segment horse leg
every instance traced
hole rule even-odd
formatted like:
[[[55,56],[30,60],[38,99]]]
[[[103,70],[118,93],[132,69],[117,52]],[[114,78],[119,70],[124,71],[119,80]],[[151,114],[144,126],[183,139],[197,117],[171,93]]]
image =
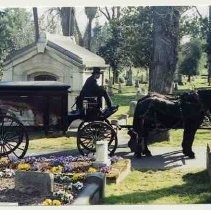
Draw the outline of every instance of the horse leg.
[[[144,136],[142,143],[143,142],[142,148],[143,148],[142,154],[148,157],[152,156],[152,155],[149,149],[148,148],[148,139],[149,131],[146,127],[144,130],[143,136]]]
[[[192,147],[196,131],[197,131],[197,127],[193,126],[187,126],[189,125],[185,126],[183,137],[182,147],[183,149],[183,154],[193,159],[195,158],[195,155],[193,151],[192,152]]]
[[[144,139],[143,140],[144,136],[142,135],[144,128],[143,130],[144,126],[144,122],[145,123],[143,118],[134,118],[133,124],[133,128],[137,135],[136,136],[135,142],[136,142],[134,150],[134,156],[138,158],[141,158],[142,150],[142,143]]]

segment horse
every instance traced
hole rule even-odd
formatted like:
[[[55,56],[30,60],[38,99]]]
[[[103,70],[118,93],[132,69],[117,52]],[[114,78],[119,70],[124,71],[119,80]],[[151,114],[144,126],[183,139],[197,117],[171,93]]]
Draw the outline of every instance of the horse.
[[[184,129],[183,136],[182,145],[182,151],[184,155],[192,159],[195,158],[195,154],[192,150],[192,146],[194,141],[194,137],[197,130],[203,122],[205,116],[208,116],[210,120],[211,100],[211,89],[198,89],[198,90],[187,92],[179,96],[172,96],[164,95],[157,93],[151,93],[141,99],[139,99],[135,108],[132,129],[128,131],[130,138],[128,145],[131,150],[137,158],[141,158],[142,155],[148,156],[152,155],[150,151],[147,146],[148,144],[148,138],[150,130],[171,129],[176,129],[180,128]]]

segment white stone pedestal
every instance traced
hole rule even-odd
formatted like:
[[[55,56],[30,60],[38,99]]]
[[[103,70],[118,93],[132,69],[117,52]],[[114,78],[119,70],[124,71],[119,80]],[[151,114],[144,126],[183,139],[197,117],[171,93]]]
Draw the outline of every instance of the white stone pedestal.
[[[101,165],[111,166],[110,165],[111,163],[108,157],[108,142],[106,141],[97,141],[96,144],[96,161],[92,164],[100,166]]]

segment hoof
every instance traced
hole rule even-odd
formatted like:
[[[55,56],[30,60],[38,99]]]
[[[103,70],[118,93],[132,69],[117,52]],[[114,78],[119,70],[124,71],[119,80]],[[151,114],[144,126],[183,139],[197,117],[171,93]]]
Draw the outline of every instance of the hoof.
[[[183,154],[186,156],[187,156],[192,159],[196,158],[195,157],[195,156],[194,152],[190,151],[187,151],[183,150]]]
[[[193,152],[189,154],[188,157],[191,159],[195,159],[195,154]]]
[[[148,150],[149,151],[144,151],[143,154],[144,155],[147,157],[151,157],[152,155],[150,151]]]
[[[139,159],[142,157],[140,153],[134,153],[134,156]]]

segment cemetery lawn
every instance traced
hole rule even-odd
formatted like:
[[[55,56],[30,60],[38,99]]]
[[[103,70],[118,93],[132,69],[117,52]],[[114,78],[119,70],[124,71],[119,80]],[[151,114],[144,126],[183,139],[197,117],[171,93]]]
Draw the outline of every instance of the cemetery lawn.
[[[77,149],[76,142],[76,138],[74,137],[63,137],[51,138],[43,137],[45,138],[30,139],[28,151],[27,152],[31,153],[35,153],[37,152],[42,153],[55,152],[64,151],[68,150]]]
[[[165,204],[204,204],[211,203],[211,186],[208,174],[206,170],[197,169],[188,171],[182,170],[171,169],[169,170],[147,170],[135,171],[131,172],[124,181],[120,184],[111,184],[106,186],[106,193],[105,200],[104,204]]]

